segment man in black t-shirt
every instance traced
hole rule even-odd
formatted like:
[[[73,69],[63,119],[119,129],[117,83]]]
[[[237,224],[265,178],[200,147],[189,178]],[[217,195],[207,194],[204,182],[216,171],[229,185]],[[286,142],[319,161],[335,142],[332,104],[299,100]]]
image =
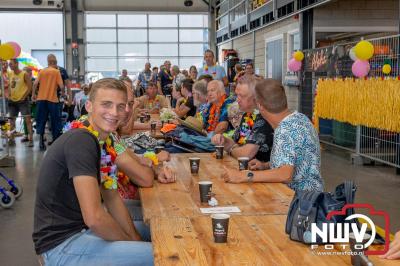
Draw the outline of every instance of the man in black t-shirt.
[[[232,139],[224,137],[222,134],[217,134],[212,137],[212,143],[216,145],[224,145],[224,149],[231,155],[236,158],[241,157],[248,157],[251,159],[255,158],[263,162],[269,162],[271,150],[273,143],[273,130],[270,124],[265,120],[262,117],[256,108],[255,90],[256,80],[254,77],[247,77],[247,76],[238,80],[238,84],[236,88],[237,100],[240,110],[244,112],[239,127],[236,128]]]
[[[181,94],[184,97],[178,100],[174,111],[181,118],[185,118],[188,116],[195,116],[196,114],[196,106],[194,106],[193,98],[192,94],[193,80],[191,79],[186,79],[182,81],[181,88]]]
[[[116,189],[108,189],[102,182],[100,175],[100,156],[103,146],[98,145],[109,137],[110,133],[116,131],[120,121],[124,118],[127,100],[126,88],[122,82],[114,79],[102,79],[93,84],[86,106],[88,113],[88,119],[85,123],[97,132],[97,136],[86,129],[72,129],[58,138],[50,148],[42,162],[38,180],[34,216],[34,224],[33,239],[36,252],[39,256],[39,260],[46,265],[153,265],[152,247],[150,243],[141,242],[127,210]]]

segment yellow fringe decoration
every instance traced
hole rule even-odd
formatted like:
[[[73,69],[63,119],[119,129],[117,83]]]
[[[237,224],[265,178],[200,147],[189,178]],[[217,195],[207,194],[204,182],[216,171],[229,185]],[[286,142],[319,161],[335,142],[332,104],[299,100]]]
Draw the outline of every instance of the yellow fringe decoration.
[[[331,119],[342,122],[346,122],[356,126],[359,125],[385,130],[392,132],[400,132],[400,80],[391,78],[387,78],[383,80],[380,78],[372,78],[367,80],[347,78],[349,79],[319,79],[317,87],[317,93],[315,99],[313,121],[314,119],[314,126],[319,130],[318,122],[318,118]]]

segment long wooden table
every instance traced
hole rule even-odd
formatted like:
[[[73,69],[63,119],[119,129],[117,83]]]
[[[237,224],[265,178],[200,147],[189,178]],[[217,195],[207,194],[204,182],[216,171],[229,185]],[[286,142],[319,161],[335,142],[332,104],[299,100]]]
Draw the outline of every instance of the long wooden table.
[[[203,180],[208,180],[213,181],[212,192],[217,200],[219,206],[237,206],[241,211],[238,215],[256,215],[279,214],[286,214],[294,192],[285,185],[278,183],[271,184],[263,183],[253,183],[231,184],[225,183],[221,177],[223,165],[229,165],[233,167],[238,167],[237,160],[229,156],[225,156],[223,160],[216,160],[212,154],[208,153],[192,153],[188,154],[173,154],[170,164],[177,170],[177,182],[170,184],[161,184],[156,182],[153,188],[140,188],[140,196],[142,201],[144,220],[148,223],[152,217],[163,216],[193,217],[202,215],[199,208],[209,206],[200,203],[198,181]],[[200,157],[200,169],[198,175],[192,175],[190,172],[189,157]]]
[[[140,193],[145,223],[150,223],[155,261],[155,265],[336,265],[351,265],[350,256],[343,256],[315,255],[307,245],[290,240],[284,230],[288,208],[294,192],[283,184],[259,183],[227,184],[221,178],[222,166],[225,165],[238,168],[237,160],[226,155],[223,160],[216,160],[213,154],[195,154],[173,154],[170,164],[178,171],[177,183],[167,184],[155,183],[153,188],[141,188]],[[211,180],[213,184],[212,191],[221,206],[236,206],[241,209],[241,213],[232,213],[229,223],[228,243],[222,244],[214,243],[210,216],[200,213],[200,207],[210,207],[200,203],[198,184],[199,180]],[[200,157],[200,168],[198,176],[190,174],[189,157]],[[376,255],[369,258],[375,265],[399,265],[398,261],[381,260]]]
[[[319,265],[351,265],[351,259],[349,255],[318,255],[310,250],[310,246],[297,242],[291,241],[285,233],[284,228],[286,220],[286,215],[266,215],[262,216],[231,216],[229,223],[228,242],[220,244],[214,242],[211,222],[211,218],[207,216],[189,218],[185,217],[156,217],[152,219],[151,226],[152,241],[154,249],[155,265]],[[399,265],[398,261],[383,260],[376,256],[370,256],[369,260],[376,265]],[[321,247],[318,251],[323,252]]]

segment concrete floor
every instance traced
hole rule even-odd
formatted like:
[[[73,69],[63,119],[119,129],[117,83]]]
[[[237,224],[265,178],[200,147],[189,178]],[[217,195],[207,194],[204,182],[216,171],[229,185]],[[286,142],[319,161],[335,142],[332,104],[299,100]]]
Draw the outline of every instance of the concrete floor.
[[[16,168],[1,168],[1,172],[14,179],[24,188],[24,193],[11,209],[0,209],[0,219],[1,223],[0,228],[0,265],[38,265],[34,251],[31,236],[33,225],[33,210],[37,177],[41,161],[43,157],[43,153],[38,151],[38,144],[36,141],[34,149],[25,147],[18,140],[16,148],[11,149],[11,154],[15,154],[16,160]],[[335,186],[346,179],[350,179],[355,180],[358,185],[358,189],[356,197],[356,202],[363,203],[370,203],[377,209],[386,211],[390,214],[391,224],[391,233],[400,230],[400,176],[396,176],[394,168],[383,166],[357,166],[350,163],[349,154],[345,152],[330,149],[322,151],[322,173],[325,180],[326,187],[328,191],[332,191]],[[376,221],[380,226],[382,220],[378,219]],[[4,185],[1,179],[0,184]]]

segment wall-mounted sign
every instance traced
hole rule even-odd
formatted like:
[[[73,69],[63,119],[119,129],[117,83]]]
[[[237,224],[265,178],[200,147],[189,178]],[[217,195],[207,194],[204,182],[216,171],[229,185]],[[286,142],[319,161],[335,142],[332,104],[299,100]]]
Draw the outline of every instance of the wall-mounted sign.
[[[317,51],[312,55],[311,64],[311,69],[316,72],[321,70],[325,67],[328,60],[328,56],[326,52],[324,52],[328,49],[322,49],[318,51]]]

